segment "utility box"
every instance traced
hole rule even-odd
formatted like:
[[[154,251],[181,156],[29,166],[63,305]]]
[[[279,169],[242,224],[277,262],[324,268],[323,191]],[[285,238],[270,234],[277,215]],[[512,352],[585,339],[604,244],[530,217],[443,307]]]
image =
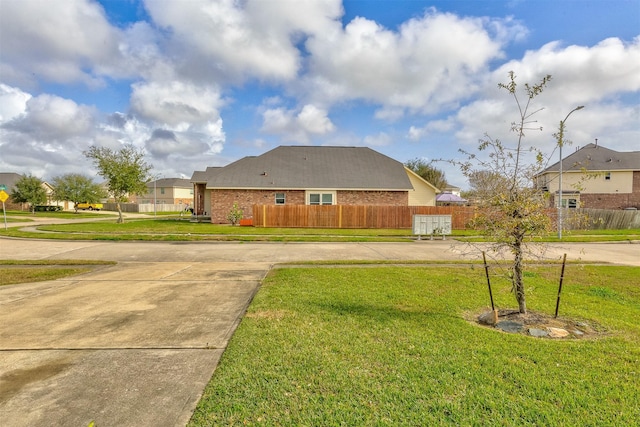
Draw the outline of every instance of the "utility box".
[[[412,222],[413,234],[418,235],[418,240],[420,240],[422,235],[430,235],[430,239],[433,240],[433,235],[442,235],[442,239],[445,240],[445,235],[450,235],[452,230],[452,219],[451,215],[413,215]]]

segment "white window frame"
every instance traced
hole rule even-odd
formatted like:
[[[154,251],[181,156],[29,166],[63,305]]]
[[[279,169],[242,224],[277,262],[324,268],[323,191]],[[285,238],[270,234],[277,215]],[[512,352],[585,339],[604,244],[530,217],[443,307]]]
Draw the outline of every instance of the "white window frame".
[[[312,204],[315,205],[335,205],[337,201],[336,195],[336,191],[326,190],[307,190],[305,196],[305,203],[308,205],[312,205],[311,200],[311,195],[319,195],[319,200],[320,200],[319,204]],[[331,196],[331,203],[324,203],[323,198],[326,196]]]
[[[286,193],[284,192],[276,192],[274,197],[274,201],[275,205],[282,205],[286,204]],[[278,195],[282,195],[281,199],[280,197],[279,199]],[[281,200],[281,202],[278,201]]]

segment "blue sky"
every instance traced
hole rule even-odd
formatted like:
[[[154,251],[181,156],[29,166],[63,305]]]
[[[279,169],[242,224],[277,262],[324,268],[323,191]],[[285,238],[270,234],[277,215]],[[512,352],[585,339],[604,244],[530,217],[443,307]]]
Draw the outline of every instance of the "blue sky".
[[[367,146],[402,162],[418,157],[426,160],[459,158],[458,149],[472,150],[485,133],[508,142],[510,123],[517,119],[514,101],[496,87],[514,70],[520,83],[535,83],[549,73],[553,81],[535,103],[542,111],[535,117],[544,130],[527,134],[527,140],[552,156],[557,123],[578,104],[587,106],[568,121],[568,136],[576,147],[598,140],[601,145],[620,151],[640,150],[640,0],[491,1],[349,0],[144,1],[140,0],[0,0],[0,171],[32,174],[47,179],[72,171],[96,176],[82,152],[93,144],[117,149],[127,142],[145,150],[157,176],[190,177],[194,170],[223,165],[248,155],[258,155],[283,144]],[[451,184],[465,188],[467,184],[457,168],[438,162]]]

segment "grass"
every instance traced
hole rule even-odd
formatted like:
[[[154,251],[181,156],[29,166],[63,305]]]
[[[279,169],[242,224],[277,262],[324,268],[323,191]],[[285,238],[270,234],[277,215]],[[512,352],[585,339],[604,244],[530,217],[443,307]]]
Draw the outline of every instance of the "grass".
[[[616,426],[637,425],[640,414],[640,322],[640,268],[569,265],[566,271],[560,314],[602,325],[608,335],[594,340],[553,340],[501,333],[470,324],[463,319],[465,314],[489,303],[482,268],[457,267],[299,268],[273,270],[253,301],[224,354],[191,419],[190,426],[236,425],[372,425],[493,425]],[[528,307],[553,314],[560,266],[527,270]],[[494,297],[499,307],[514,306],[508,282],[494,279]]]
[[[618,229],[616,230],[572,230],[563,232],[562,240],[558,239],[557,233],[551,233],[547,236],[536,241],[553,243],[556,242],[618,242],[640,240],[640,229]],[[459,238],[458,240],[469,242],[483,242],[488,240],[483,237],[475,235],[469,235]]]
[[[166,219],[143,219],[141,220],[129,220],[122,224],[118,224],[111,220],[94,222],[47,225],[38,226],[38,230],[49,233],[22,231],[18,229],[0,230],[0,234],[15,237],[86,240],[133,240],[166,241],[301,241],[311,242],[318,241],[350,242],[365,241],[410,241],[414,239],[410,230],[368,229],[322,229],[238,227],[205,223],[193,223],[184,220]]]
[[[80,211],[76,213],[72,211],[44,212],[36,212],[35,214],[30,211],[24,211],[8,210],[6,214],[9,221],[9,217],[19,217],[18,221],[29,221],[29,218],[47,218],[70,219],[102,218],[107,218],[117,216],[117,213],[113,212],[112,214],[97,213],[93,213],[86,211]],[[4,215],[0,213],[0,218]]]
[[[284,242],[409,242],[416,239],[409,229],[334,229],[237,227],[206,223],[194,223],[168,215],[162,215],[156,219],[130,219],[118,225],[114,216],[105,216],[101,214],[77,214],[61,212],[63,213],[43,213],[53,215],[64,214],[73,219],[101,217],[102,221],[84,222],[76,222],[65,224],[40,225],[37,232],[22,230],[18,228],[0,229],[0,236],[4,235],[13,237],[76,240],[100,240],[123,241],[129,240],[146,241],[261,241]],[[562,242],[584,242],[640,240],[640,228],[629,230],[608,230],[574,231],[565,233]],[[451,238],[463,241],[483,242],[487,240],[478,236],[474,230],[453,230]],[[548,238],[539,241],[558,242],[556,235],[551,233]]]
[[[0,260],[0,286],[5,285],[53,280],[83,273],[92,270],[94,266],[101,265],[111,265],[116,263],[112,262],[89,260]]]

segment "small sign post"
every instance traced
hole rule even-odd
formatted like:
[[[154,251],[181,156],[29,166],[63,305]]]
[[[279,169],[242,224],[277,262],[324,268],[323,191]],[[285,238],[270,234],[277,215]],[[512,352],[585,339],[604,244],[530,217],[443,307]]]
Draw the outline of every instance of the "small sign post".
[[[9,197],[5,190],[7,188],[3,185],[2,184],[0,191],[0,201],[2,201],[2,204],[4,219],[5,230],[7,230],[7,224],[6,213],[5,202]]]

